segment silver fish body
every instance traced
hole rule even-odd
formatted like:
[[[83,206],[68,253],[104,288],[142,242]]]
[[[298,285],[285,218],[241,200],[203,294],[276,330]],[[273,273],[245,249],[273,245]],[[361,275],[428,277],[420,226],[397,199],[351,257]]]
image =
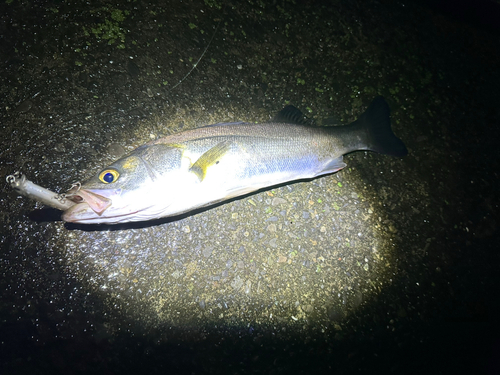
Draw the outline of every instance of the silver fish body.
[[[78,223],[105,223],[110,224],[147,220],[178,215],[267,187],[301,179],[309,179],[336,172],[345,166],[342,156],[347,153],[359,150],[369,150],[396,156],[404,156],[407,152],[403,142],[391,132],[389,116],[389,108],[383,97],[377,97],[364,114],[351,125],[336,127],[316,127],[281,121],[290,112],[295,119],[301,117],[299,111],[293,107],[283,110],[272,122],[260,124],[246,123],[215,124],[176,134],[148,143],[112,164],[68,194],[77,204],[63,213],[62,220]]]

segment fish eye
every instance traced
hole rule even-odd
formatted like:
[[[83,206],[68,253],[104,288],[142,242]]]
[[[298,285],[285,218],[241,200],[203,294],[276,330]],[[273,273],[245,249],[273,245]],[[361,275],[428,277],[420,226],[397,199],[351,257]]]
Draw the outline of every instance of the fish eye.
[[[99,176],[99,180],[104,183],[107,184],[115,182],[117,180],[119,176],[119,172],[113,169],[108,169],[103,171],[102,171]]]

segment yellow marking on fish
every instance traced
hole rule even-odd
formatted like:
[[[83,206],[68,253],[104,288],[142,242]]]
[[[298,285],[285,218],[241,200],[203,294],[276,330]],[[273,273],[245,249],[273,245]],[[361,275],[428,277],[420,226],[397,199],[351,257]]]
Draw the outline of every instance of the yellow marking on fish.
[[[221,159],[230,149],[230,142],[225,141],[219,143],[215,146],[211,148],[199,157],[197,161],[191,166],[190,171],[194,173],[199,179],[201,182],[205,178],[208,168],[219,163]]]
[[[194,163],[192,158],[192,154],[186,145],[182,144],[174,143],[168,143],[170,144],[165,144],[165,146],[178,149],[181,151],[181,161],[184,168],[188,168],[188,169],[192,167]],[[186,164],[184,161],[187,161],[187,166]]]
[[[127,158],[126,159],[122,165],[122,168],[127,171],[129,172],[133,172],[138,166],[140,163],[139,157],[131,156]]]

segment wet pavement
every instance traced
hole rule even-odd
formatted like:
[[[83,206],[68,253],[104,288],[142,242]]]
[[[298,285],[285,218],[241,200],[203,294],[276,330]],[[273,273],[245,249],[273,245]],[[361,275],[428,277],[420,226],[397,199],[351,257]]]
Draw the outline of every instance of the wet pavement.
[[[1,240],[0,356],[2,373],[134,373],[144,371],[183,373],[312,373],[373,371],[419,373],[430,368],[438,374],[467,369],[478,374],[497,370],[499,350],[497,285],[498,281],[498,121],[499,45],[497,32],[411,3],[339,1],[328,7],[312,1],[298,6],[290,2],[236,4],[209,1],[180,3],[168,7],[149,2],[111,4],[7,2],[1,5],[1,104],[0,176],[20,170],[31,180],[54,191],[66,191],[74,182],[86,179],[117,158],[152,139],[206,124],[233,121],[266,121],[287,104],[293,104],[322,127],[354,122],[376,95],[384,95],[392,110],[392,128],[410,150],[403,159],[359,151],[345,157],[347,167],[334,175],[280,186],[180,217],[117,226],[77,225],[60,222],[59,213],[18,195],[4,182],[0,203],[2,219]]]

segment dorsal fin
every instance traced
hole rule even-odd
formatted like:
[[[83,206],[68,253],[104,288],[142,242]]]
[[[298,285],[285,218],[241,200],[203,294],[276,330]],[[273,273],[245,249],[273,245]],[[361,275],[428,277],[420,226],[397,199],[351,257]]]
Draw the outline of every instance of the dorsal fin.
[[[283,123],[289,123],[301,125],[311,125],[311,120],[306,117],[299,109],[292,105],[288,105],[277,113],[270,122]]]
[[[237,125],[241,125],[248,124],[248,122],[240,121],[236,121],[238,122],[227,122],[212,124],[208,125],[204,125],[203,128],[210,127],[220,126]]]

